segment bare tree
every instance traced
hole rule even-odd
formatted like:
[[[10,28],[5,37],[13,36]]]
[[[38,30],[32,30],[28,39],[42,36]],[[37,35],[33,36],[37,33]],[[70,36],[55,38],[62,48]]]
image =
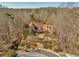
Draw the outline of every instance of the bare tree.
[[[78,7],[78,2],[62,2],[59,6],[59,7],[70,8]]]
[[[0,4],[0,8],[7,8],[7,6],[2,6],[4,5]]]

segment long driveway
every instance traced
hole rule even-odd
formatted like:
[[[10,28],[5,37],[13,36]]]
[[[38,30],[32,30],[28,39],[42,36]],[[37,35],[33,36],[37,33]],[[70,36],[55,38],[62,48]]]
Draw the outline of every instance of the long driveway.
[[[30,51],[25,54],[19,55],[17,56],[21,57],[59,57],[60,55],[58,53],[50,51],[46,49],[38,49],[34,50],[28,50]]]

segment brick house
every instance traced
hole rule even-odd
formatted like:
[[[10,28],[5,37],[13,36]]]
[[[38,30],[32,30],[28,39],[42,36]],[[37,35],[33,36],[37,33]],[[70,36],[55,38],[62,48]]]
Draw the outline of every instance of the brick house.
[[[45,24],[42,22],[33,22],[29,24],[29,25],[35,33],[43,33],[44,31],[51,32],[51,25],[49,24]]]

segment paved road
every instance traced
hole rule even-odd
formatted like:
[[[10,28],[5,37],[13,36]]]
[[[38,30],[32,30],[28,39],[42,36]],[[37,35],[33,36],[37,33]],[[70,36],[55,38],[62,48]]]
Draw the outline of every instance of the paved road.
[[[75,55],[66,53],[63,55],[59,55],[58,53],[50,51],[51,50],[43,49],[38,49],[34,50],[36,49],[32,49],[30,50],[28,51],[30,52],[20,52],[18,53],[18,57],[78,57],[79,55]]]
[[[47,57],[47,55],[40,53],[31,51],[31,53],[30,51],[27,55],[27,57]]]
[[[25,54],[19,55],[17,56],[22,57],[59,57],[60,55],[54,52],[48,51],[50,50],[42,49],[39,49],[35,50],[31,50]]]

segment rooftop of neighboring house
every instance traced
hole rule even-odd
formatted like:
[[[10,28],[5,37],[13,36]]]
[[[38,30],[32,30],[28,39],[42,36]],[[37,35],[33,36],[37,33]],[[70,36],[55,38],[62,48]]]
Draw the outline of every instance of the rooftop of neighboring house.
[[[38,32],[42,31],[46,31],[50,32],[51,30],[51,25],[49,24],[45,24],[45,23],[41,21],[37,22],[38,21],[34,22],[36,21],[32,22],[31,21],[30,26],[34,27],[34,30],[37,30],[37,32],[40,31]]]
[[[43,26],[46,25],[42,22],[33,22],[33,25],[39,29],[43,29]]]

